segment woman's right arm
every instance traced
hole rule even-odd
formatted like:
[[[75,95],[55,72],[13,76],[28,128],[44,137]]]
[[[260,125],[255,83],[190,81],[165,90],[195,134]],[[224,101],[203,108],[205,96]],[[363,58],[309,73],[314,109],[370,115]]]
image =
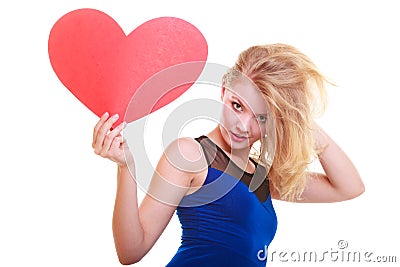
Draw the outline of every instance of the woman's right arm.
[[[118,117],[111,117],[106,113],[101,117],[94,130],[93,147],[96,154],[116,162],[118,166],[117,183],[117,189],[113,217],[113,235],[119,261],[123,264],[131,264],[139,261],[152,247],[166,227],[181,199],[188,193],[194,178],[201,175],[205,175],[206,163],[199,144],[191,139],[178,139],[167,147],[159,161],[151,181],[149,189],[140,206],[138,205],[137,190],[134,167],[134,160],[121,134],[125,125],[122,124],[110,131],[111,127]],[[127,156],[124,156],[124,149]]]

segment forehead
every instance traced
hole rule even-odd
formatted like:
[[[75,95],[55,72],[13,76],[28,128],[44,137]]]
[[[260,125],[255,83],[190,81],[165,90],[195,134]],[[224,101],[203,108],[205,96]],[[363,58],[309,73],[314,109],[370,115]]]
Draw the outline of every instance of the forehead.
[[[262,94],[259,89],[248,77],[242,76],[235,80],[227,90],[228,96],[233,98],[237,98],[241,101],[256,114],[268,114],[268,106]]]

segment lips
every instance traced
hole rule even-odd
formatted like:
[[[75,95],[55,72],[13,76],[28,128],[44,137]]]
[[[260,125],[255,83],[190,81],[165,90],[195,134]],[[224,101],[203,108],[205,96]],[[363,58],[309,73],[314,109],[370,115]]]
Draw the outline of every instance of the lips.
[[[241,135],[231,132],[232,139],[237,142],[241,142],[249,138],[246,136]]]

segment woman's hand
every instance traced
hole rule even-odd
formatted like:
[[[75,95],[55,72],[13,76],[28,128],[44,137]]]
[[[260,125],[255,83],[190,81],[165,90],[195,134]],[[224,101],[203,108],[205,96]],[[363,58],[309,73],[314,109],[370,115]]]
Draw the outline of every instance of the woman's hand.
[[[133,163],[133,158],[126,144],[126,142],[121,134],[121,132],[124,128],[126,124],[125,122],[122,123],[115,128],[111,130],[112,125],[118,120],[119,116],[120,115],[116,114],[110,117],[107,112],[103,114],[97,124],[95,125],[93,133],[93,141],[92,146],[96,154],[109,159],[117,163],[118,165],[123,167],[128,166],[128,163]],[[126,151],[124,154],[124,149]]]

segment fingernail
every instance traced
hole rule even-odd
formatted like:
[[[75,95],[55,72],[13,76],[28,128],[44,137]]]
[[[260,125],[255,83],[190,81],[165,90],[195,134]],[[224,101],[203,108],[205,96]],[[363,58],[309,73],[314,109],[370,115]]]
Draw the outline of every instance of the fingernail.
[[[118,120],[119,116],[120,115],[116,114],[114,116],[113,114],[112,120],[114,121]]]

